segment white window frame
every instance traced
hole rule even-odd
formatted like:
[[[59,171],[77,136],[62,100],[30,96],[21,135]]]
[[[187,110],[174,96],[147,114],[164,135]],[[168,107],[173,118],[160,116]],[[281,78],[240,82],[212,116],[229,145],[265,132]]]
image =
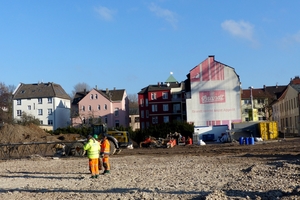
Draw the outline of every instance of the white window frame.
[[[17,116],[22,116],[22,110],[17,110]]]
[[[31,105],[28,105],[28,110],[31,110]]]
[[[43,109],[38,109],[38,114],[39,116],[43,115]]]
[[[109,109],[108,108],[107,104],[105,104],[104,107],[105,110]]]
[[[90,111],[92,110],[92,106],[90,104],[88,107],[89,112]]]
[[[140,99],[140,106],[143,107],[144,105],[144,99]]]
[[[43,102],[42,98],[38,98],[38,104],[42,104]]]
[[[101,110],[101,106],[99,104],[97,108],[99,109],[97,110]]]
[[[53,120],[48,120],[48,125],[53,125]]]
[[[17,105],[21,105],[21,99],[17,99]]]
[[[52,97],[49,97],[48,99],[48,103],[51,104],[52,102]]]
[[[156,93],[154,92],[152,93],[151,94],[151,100],[156,100]]]
[[[93,94],[90,94],[90,99],[93,99]]]

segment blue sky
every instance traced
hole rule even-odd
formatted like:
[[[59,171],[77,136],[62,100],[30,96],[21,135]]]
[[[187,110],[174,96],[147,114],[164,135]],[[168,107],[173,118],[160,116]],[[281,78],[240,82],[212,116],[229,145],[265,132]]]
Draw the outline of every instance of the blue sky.
[[[86,83],[92,88],[97,85],[98,89],[126,89],[128,94],[137,94],[143,87],[160,82],[165,82],[171,71],[178,82],[184,81],[190,70],[204,60],[210,55],[214,55],[216,60],[234,68],[241,80],[243,90],[249,87],[262,88],[264,84],[268,86],[281,85],[287,85],[290,79],[300,75],[300,19],[299,15],[300,1],[263,0],[241,1],[235,0],[227,1],[205,0],[159,0],[147,1],[143,0],[109,1],[98,0],[30,1],[31,0],[0,1],[0,69],[0,82],[16,86],[20,83],[54,82],[60,84],[70,95],[77,83]]]

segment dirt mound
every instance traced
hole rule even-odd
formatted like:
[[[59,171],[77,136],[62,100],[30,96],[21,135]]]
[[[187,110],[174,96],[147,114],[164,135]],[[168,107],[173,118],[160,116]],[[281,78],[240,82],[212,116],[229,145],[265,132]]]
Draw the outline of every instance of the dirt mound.
[[[46,137],[51,135],[50,134],[44,131],[44,130],[37,126],[33,124],[27,125],[29,126],[25,126],[14,124],[4,124],[0,129],[0,143],[11,143],[30,142],[41,142],[46,141]]]

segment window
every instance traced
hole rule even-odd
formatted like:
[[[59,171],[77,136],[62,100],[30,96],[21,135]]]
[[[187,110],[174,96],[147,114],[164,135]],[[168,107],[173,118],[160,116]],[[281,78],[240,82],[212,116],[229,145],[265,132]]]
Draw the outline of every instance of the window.
[[[53,125],[53,120],[48,120],[48,125]]]
[[[28,110],[31,110],[31,105],[28,105]]]
[[[38,104],[42,104],[42,98],[38,98]]]
[[[141,113],[141,118],[144,118],[144,110],[142,110]]]
[[[43,115],[43,110],[42,109],[38,109],[38,115]]]
[[[134,121],[137,122],[141,121],[140,120],[140,118],[138,117],[134,117]]]
[[[119,127],[120,126],[119,121],[120,120],[115,120],[115,127]]]
[[[151,93],[151,100],[156,100],[156,93]]]
[[[21,116],[22,115],[22,111],[21,110],[17,110],[17,116]]]
[[[107,110],[107,104],[105,104],[104,107],[105,110]]]
[[[52,115],[52,109],[48,109],[48,115]]]
[[[92,109],[91,105],[89,105],[88,108],[89,111],[93,110]]]
[[[98,99],[98,94],[95,94],[95,99]]]
[[[43,120],[40,120],[40,125],[44,124],[43,123]]]
[[[168,111],[169,110],[168,105],[169,104],[163,104],[163,111]]]
[[[82,106],[82,111],[85,111],[85,106]]]
[[[168,99],[168,93],[167,92],[163,92],[162,95],[163,99]]]
[[[164,119],[164,123],[168,123],[169,121],[169,116],[164,116],[163,121]]]
[[[257,99],[258,103],[262,103],[263,104],[264,103],[264,99],[258,99],[258,101]]]
[[[144,99],[140,99],[140,106],[143,107],[144,105]]]
[[[108,119],[106,115],[104,118],[105,123],[108,123]]]
[[[119,116],[119,108],[115,108],[114,113],[114,114],[116,117]]]
[[[101,110],[101,106],[99,104],[97,108],[99,109],[97,110]]]
[[[154,117],[152,117],[152,124],[157,124],[158,122],[158,117],[156,116]]]
[[[146,118],[149,118],[149,110],[146,110]]]
[[[155,104],[153,105],[152,106],[152,112],[157,112],[157,105]]]
[[[17,101],[17,105],[21,105],[21,99],[18,99]]]
[[[52,98],[48,98],[48,103],[52,103]]]
[[[148,99],[145,99],[145,104],[147,108],[148,106]]]
[[[83,124],[86,124],[86,120],[84,116],[82,120]]]
[[[90,99],[93,99],[93,94],[90,94]]]
[[[251,101],[249,100],[244,100],[244,104],[251,104]]]

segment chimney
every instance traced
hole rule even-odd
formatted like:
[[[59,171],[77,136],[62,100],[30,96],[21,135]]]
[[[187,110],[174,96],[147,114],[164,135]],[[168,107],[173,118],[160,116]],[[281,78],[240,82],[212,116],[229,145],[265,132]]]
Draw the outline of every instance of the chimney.
[[[95,89],[98,89],[97,86],[98,85],[95,85]]]
[[[108,88],[106,88],[106,94],[110,93],[109,92]]]
[[[86,89],[84,89],[84,94],[86,94]]]

